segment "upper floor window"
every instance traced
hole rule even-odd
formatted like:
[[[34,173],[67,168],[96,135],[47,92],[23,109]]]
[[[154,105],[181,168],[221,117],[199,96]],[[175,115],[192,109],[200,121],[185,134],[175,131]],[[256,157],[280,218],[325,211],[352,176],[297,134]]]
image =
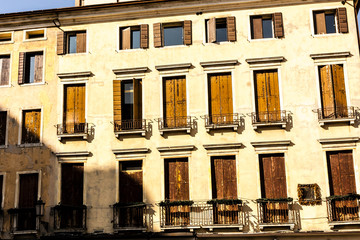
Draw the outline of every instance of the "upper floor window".
[[[23,84],[40,83],[43,81],[43,53],[42,51],[40,52],[29,52],[27,53],[21,52],[19,56],[19,65],[18,82],[19,84]]]
[[[144,24],[139,26],[125,27],[120,28],[120,50],[132,49],[147,48],[148,48],[148,24]]]
[[[212,43],[217,42],[232,41],[236,41],[236,30],[235,17],[229,17],[225,18],[213,18],[206,20],[206,42]]]
[[[10,65],[10,55],[0,55],[0,86],[5,86],[9,85]]]
[[[275,14],[265,15],[252,16],[250,17],[251,27],[251,39],[276,38],[280,38],[284,37],[284,31],[283,24],[282,13],[273,13]]]
[[[188,20],[183,22],[169,23],[155,23],[154,26],[154,46],[157,47],[169,46],[180,45],[191,45],[192,43],[192,22]]]
[[[314,26],[314,33],[317,34],[325,34],[344,33],[348,33],[347,15],[346,8],[340,8],[336,9],[326,10],[315,11],[313,12]]]
[[[62,32],[58,33],[57,38],[57,54],[59,55],[66,54],[81,53],[85,53],[87,44],[85,43],[87,42],[86,37],[86,31],[76,31],[72,32]]]
[[[84,133],[86,124],[85,117],[85,84],[67,84],[64,88],[64,98],[63,121],[63,133],[72,134],[80,133]]]
[[[8,43],[12,41],[12,32],[3,32],[5,33],[0,33],[0,43]]]
[[[25,144],[40,143],[40,136],[41,116],[41,112],[40,108],[35,110],[24,110],[22,114],[22,127],[21,144]]]
[[[45,29],[39,29],[37,30],[29,30],[24,32],[25,36],[24,37],[25,40],[36,40],[40,39],[40,40],[45,38]]]

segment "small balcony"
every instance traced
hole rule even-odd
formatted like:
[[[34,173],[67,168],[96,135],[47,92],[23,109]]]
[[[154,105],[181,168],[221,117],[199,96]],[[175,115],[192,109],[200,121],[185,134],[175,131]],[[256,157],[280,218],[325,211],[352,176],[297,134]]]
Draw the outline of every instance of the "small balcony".
[[[354,196],[352,195],[345,196],[327,197],[327,203],[328,219],[330,227],[349,225],[360,225],[360,212],[359,195]]]
[[[161,135],[163,135],[165,131],[166,132],[171,132],[186,131],[186,133],[190,134],[193,129],[195,129],[196,125],[196,121],[194,117],[188,116],[183,116],[185,117],[165,118],[158,118],[157,123],[158,121],[158,127]]]
[[[54,214],[54,230],[57,232],[84,232],[86,229],[87,208],[85,205],[79,206],[74,206],[59,204],[61,205],[58,205],[53,208]]]
[[[208,115],[204,115],[205,123],[205,127],[208,133],[211,129],[218,129],[231,128],[235,131],[237,131],[239,127],[243,125],[244,123],[243,115],[238,113],[232,113],[228,114]]]
[[[258,218],[260,229],[269,228],[288,228],[291,230],[293,230],[296,224],[296,214],[295,210],[290,209],[290,205],[293,205],[293,200],[290,198],[286,199],[257,199],[258,211]]]
[[[17,208],[9,209],[8,212],[10,216],[10,228],[12,233],[22,232],[23,233],[36,233],[38,229],[39,224],[37,222],[36,209],[35,207],[33,208]]]
[[[242,204],[241,200],[226,200],[229,201],[235,201],[231,203],[222,203],[211,200],[209,201],[195,201],[197,202],[190,201],[168,202],[166,201],[159,203],[161,215],[160,216],[160,220],[161,228],[165,230],[176,229],[188,229],[190,230],[198,228],[206,228],[211,231],[215,228],[236,228],[241,231],[245,223],[245,215],[242,210]]]
[[[113,226],[114,230],[119,232],[122,231],[127,231],[131,230],[136,231],[146,231],[149,221],[148,217],[147,210],[148,205],[144,203],[135,203],[131,204],[127,203],[117,203],[113,205]]]
[[[115,121],[114,124],[114,131],[115,135],[117,138],[121,135],[132,134],[141,134],[141,136],[145,136],[146,134],[149,130],[149,125],[148,120],[142,119],[133,119],[131,120],[127,120]]]
[[[251,115],[252,123],[253,127],[255,130],[260,127],[264,127],[279,126],[282,128],[286,128],[291,121],[291,115],[292,113],[288,111],[283,110],[281,111],[276,111],[256,112],[252,112]]]
[[[94,127],[93,129],[93,124],[87,123],[75,123],[67,124],[69,123],[64,123],[62,124],[58,124],[56,125],[57,129],[57,135],[60,142],[63,138],[81,138],[85,140],[87,140],[89,136],[93,134]]]
[[[325,124],[338,123],[350,123],[350,125],[354,125],[357,120],[358,120],[359,116],[359,110],[357,107],[349,106],[351,107],[320,108],[313,111],[317,113],[320,126],[324,126]]]

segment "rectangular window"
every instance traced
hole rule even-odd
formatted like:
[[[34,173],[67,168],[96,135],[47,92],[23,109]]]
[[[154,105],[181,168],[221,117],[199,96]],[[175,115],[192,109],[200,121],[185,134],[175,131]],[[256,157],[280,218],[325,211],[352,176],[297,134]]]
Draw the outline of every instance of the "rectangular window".
[[[2,146],[6,144],[7,125],[7,112],[5,111],[0,111],[0,146]]]
[[[250,17],[251,27],[251,38],[253,39],[276,38],[280,38],[284,37],[284,31],[283,24],[282,13],[273,13],[275,14],[265,15],[252,16]]]
[[[273,122],[280,121],[281,119],[280,101],[279,92],[278,74],[277,70],[261,70],[259,71],[254,71],[255,86],[256,106],[256,113],[258,122]]]
[[[85,127],[86,123],[85,118],[85,84],[70,84],[64,86],[64,102],[63,119],[63,123],[64,133],[72,134],[77,133],[85,133]]]
[[[143,202],[143,178],[142,165],[142,161],[129,161],[125,162],[119,162],[120,167],[119,182],[120,189],[119,190],[119,202],[126,203],[138,203]]]
[[[3,208],[3,196],[4,196],[3,194],[4,190],[3,185],[4,187],[4,175],[0,175],[0,206],[2,210]]]
[[[171,201],[189,200],[189,183],[188,162],[188,158],[181,158],[179,159],[166,159],[165,162],[165,198]]]
[[[182,24],[175,24],[171,25],[165,25],[163,26],[164,42],[164,46],[183,45],[183,28]]]
[[[164,121],[165,127],[171,128],[176,127],[187,126],[187,110],[186,87],[186,80],[185,76],[180,76],[176,77],[167,77],[163,78],[163,95],[164,103],[163,101],[164,107]]]
[[[75,32],[59,32],[57,35],[57,54],[59,55],[68,54],[81,53],[85,53],[87,49],[87,44],[86,31],[77,31]]]
[[[0,55],[0,86],[5,86],[9,85],[10,81],[10,55]]]
[[[340,8],[336,9],[316,11],[313,12],[314,28],[314,33],[317,34],[324,34],[343,33],[347,33],[348,31],[347,15],[346,8]]]
[[[133,79],[131,80],[114,80],[113,85],[114,122],[116,129],[120,130],[141,129],[142,127],[142,79]]]
[[[19,174],[19,201],[18,205],[19,211],[17,217],[17,231],[28,230],[36,230],[36,213],[35,206],[38,199],[38,180],[39,176],[38,173],[34,173],[30,174]]]
[[[346,92],[344,77],[344,68],[342,64],[334,64],[332,65],[324,65],[318,67],[319,71],[320,86],[322,106],[322,113],[324,118],[340,118],[347,117],[348,115]]]
[[[143,24],[138,26],[124,27],[120,28],[120,50],[132,49],[147,48],[148,48],[148,26],[147,24]]]
[[[0,33],[0,43],[7,43],[12,41],[12,32],[7,32],[3,33]]]
[[[226,18],[213,18],[206,20],[206,42],[217,42],[232,41],[236,41],[236,32],[235,17],[228,17]]]
[[[154,46],[157,47],[169,46],[182,45],[191,45],[192,43],[192,25],[191,21],[186,20],[188,21],[172,23],[155,23],[154,26]]]
[[[27,53],[21,52],[19,58],[19,70],[18,83],[21,84],[41,83],[43,80],[43,52],[31,52]]]
[[[31,30],[25,31],[25,40],[42,39],[46,38],[45,37],[45,29],[41,29],[37,30]]]
[[[39,109],[35,110],[24,110],[22,114],[22,131],[21,144],[25,144],[40,143],[40,135],[41,129],[40,131],[41,125],[41,111],[42,110]]]

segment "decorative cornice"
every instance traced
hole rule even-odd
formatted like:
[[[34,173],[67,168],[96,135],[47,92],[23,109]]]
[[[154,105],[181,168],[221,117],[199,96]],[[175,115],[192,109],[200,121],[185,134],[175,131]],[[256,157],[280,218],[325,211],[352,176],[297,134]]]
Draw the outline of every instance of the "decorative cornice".
[[[116,149],[112,150],[115,155],[119,155],[134,154],[140,154],[149,153],[150,151],[150,149],[148,148],[134,148],[132,149]]]
[[[289,140],[283,140],[281,141],[269,141],[255,142],[251,142],[251,145],[256,148],[263,147],[282,147],[286,146],[286,147],[291,145],[293,143]]]
[[[196,148],[195,147],[194,145],[186,145],[182,146],[173,146],[163,147],[159,147],[157,148],[159,152],[166,152],[183,151],[192,151]]]
[[[317,59],[334,58],[341,58],[350,57],[351,55],[351,53],[349,52],[335,52],[333,53],[328,53],[314,54],[310,54],[310,57],[315,60]]]
[[[192,64],[190,63],[185,63],[181,64],[175,64],[165,65],[161,65],[155,66],[155,69],[159,71],[166,71],[175,70],[184,69],[188,69],[192,67]]]
[[[61,79],[78,78],[88,78],[92,76],[92,72],[90,71],[83,71],[85,72],[80,72],[64,73],[58,73],[57,76]]]
[[[113,69],[114,74],[118,75],[129,74],[140,74],[145,73],[149,71],[149,68],[147,67],[139,67],[135,68],[129,68],[117,69]]]
[[[348,137],[344,138],[334,138],[318,139],[318,140],[320,144],[339,144],[354,143],[358,142],[360,139],[359,137]]]
[[[203,68],[218,67],[230,66],[234,66],[238,64],[239,64],[238,60],[226,60],[222,61],[212,61],[204,62],[200,62],[200,64]]]
[[[230,143],[226,144],[205,144],[203,145],[206,150],[210,150],[225,149],[235,149],[242,148],[244,145],[241,143]]]
[[[68,157],[86,157],[90,156],[91,152],[87,151],[81,151],[77,152],[62,152],[54,153],[56,157],[60,158],[61,156],[61,158]]]
[[[246,59],[245,61],[249,64],[255,64],[278,63],[285,61],[285,58],[283,56],[280,56],[276,57],[270,57],[258,58],[254,58]]]

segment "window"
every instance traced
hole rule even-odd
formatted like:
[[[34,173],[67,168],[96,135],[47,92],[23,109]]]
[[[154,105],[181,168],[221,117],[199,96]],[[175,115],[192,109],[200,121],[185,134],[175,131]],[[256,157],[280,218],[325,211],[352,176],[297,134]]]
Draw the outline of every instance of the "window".
[[[346,8],[340,8],[336,9],[316,11],[313,12],[314,26],[314,33],[317,34],[323,34],[344,33],[348,33],[348,29],[347,16]]]
[[[31,30],[25,31],[25,40],[42,39],[46,38],[45,37],[45,29],[42,29],[38,30]]]
[[[192,43],[192,22],[188,20],[187,21],[174,23],[155,23],[154,26],[154,46],[157,47],[169,46],[180,45],[191,45]]]
[[[189,185],[188,162],[188,158],[180,158],[178,159],[166,159],[165,162],[165,199],[173,201],[189,200]]]
[[[20,85],[23,84],[39,83],[43,82],[43,52],[29,52],[27,53],[21,52],[19,58],[19,65],[18,82]]]
[[[122,50],[131,49],[148,48],[148,24],[144,24],[139,26],[126,27],[120,28],[120,49]]]
[[[298,195],[299,203],[302,205],[317,205],[321,204],[321,195],[320,186],[319,188],[318,184],[298,184]]]
[[[142,127],[142,79],[134,79],[132,80],[124,80],[122,81],[118,80],[114,80],[113,85],[114,122],[116,130],[120,130],[141,129]]]
[[[120,166],[119,185],[120,186],[119,193],[119,202],[126,203],[138,203],[143,202],[143,180],[142,165],[142,161],[127,161],[125,162],[119,162]]]
[[[40,143],[40,135],[41,129],[40,131],[41,123],[41,111],[42,110],[39,109],[35,110],[24,110],[22,114],[22,127],[21,144],[25,144]]]
[[[236,30],[235,17],[229,17],[225,18],[213,18],[206,20],[206,42],[212,43],[217,42],[232,41],[236,41]]]
[[[0,146],[6,145],[7,126],[7,112],[5,111],[0,111]]]
[[[12,41],[12,32],[6,32],[4,33],[0,33],[0,44],[3,43],[7,43]]]
[[[82,133],[87,133],[85,128],[86,124],[85,117],[85,84],[69,84],[64,86],[64,99],[63,122],[63,133],[71,134]]]
[[[0,86],[8,86],[10,83],[10,55],[0,55]]]
[[[284,31],[283,24],[282,13],[273,13],[275,14],[265,15],[252,16],[250,17],[251,27],[251,39],[276,38],[280,38],[284,37]]]
[[[342,64],[334,64],[332,65],[324,65],[318,67],[319,71],[320,87],[322,107],[322,112],[323,118],[342,118],[348,116],[348,111],[346,93],[344,77],[344,68]]]
[[[87,44],[85,43],[87,42],[86,35],[86,31],[77,31],[75,32],[59,32],[57,36],[57,54],[60,55],[66,54],[81,53],[85,53]]]

